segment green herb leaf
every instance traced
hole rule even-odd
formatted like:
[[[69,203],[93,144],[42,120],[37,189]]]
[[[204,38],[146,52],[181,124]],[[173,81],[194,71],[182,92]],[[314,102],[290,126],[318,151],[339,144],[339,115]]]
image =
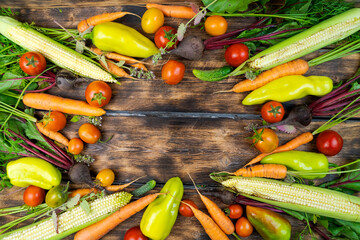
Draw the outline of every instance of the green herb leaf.
[[[77,115],[73,116],[70,120],[72,122],[77,122],[83,117],[79,115]]]
[[[23,76],[9,72],[5,72],[0,81],[0,92],[3,92],[7,90],[14,89],[20,89],[23,84],[24,79],[14,80],[9,80],[12,79],[19,78],[23,77]]]
[[[78,194],[68,200],[66,203],[66,207],[68,208],[72,208],[76,206],[78,203],[80,199],[80,194]]]
[[[80,202],[80,207],[84,210],[86,214],[90,214],[90,207],[89,203],[85,200],[84,200]]]
[[[233,13],[239,11],[244,11],[248,9],[248,5],[251,3],[259,1],[257,0],[241,0],[243,1],[235,0],[219,0],[213,4],[209,7],[207,8],[212,12],[221,13],[225,13],[225,12],[229,13]],[[213,2],[213,0],[202,0],[203,4],[206,6],[207,6]]]

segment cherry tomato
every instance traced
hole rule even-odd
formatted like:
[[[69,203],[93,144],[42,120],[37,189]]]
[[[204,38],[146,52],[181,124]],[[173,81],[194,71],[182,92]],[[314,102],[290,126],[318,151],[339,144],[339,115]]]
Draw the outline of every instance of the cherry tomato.
[[[96,178],[97,182],[99,182],[102,187],[106,187],[111,185],[114,182],[115,176],[114,172],[110,169],[103,169],[97,174]]]
[[[243,207],[238,204],[233,204],[231,205],[226,209],[224,210],[229,213],[226,215],[230,216],[228,217],[232,219],[237,219],[241,217],[243,213]]]
[[[72,138],[69,142],[68,147],[68,151],[72,154],[76,155],[81,153],[84,147],[84,145],[83,141],[79,138]]]
[[[32,185],[28,186],[24,192],[23,197],[24,203],[29,206],[32,207],[38,206],[40,204],[44,201],[45,197],[45,190],[41,188],[36,186],[35,186]]]
[[[52,111],[46,114],[45,114],[42,121],[44,125],[44,128],[50,131],[54,131],[56,132],[62,130],[66,125],[66,117],[63,113],[56,111]]]
[[[235,44],[234,44],[228,47],[225,52],[225,59],[228,64],[234,67],[237,67],[247,60],[249,57],[249,51],[248,47],[245,44],[239,43]]]
[[[214,15],[209,17],[205,20],[205,30],[209,35],[214,36],[218,36],[224,34],[227,30],[228,24],[225,18],[221,16]]]
[[[68,198],[68,193],[66,187],[59,185],[55,187],[54,187],[47,192],[45,199],[46,204],[51,207],[54,208],[59,206],[66,202]]]
[[[112,95],[112,91],[110,86],[106,83],[102,81],[95,81],[90,83],[87,87],[85,91],[85,96],[88,103],[93,106],[98,107],[102,107],[109,103],[110,100]]]
[[[183,79],[185,71],[185,66],[183,63],[173,60],[169,60],[162,68],[162,79],[168,84],[173,85],[177,84]]]
[[[149,8],[143,15],[141,21],[141,26],[144,32],[151,34],[155,33],[164,23],[164,15],[162,11],[156,8]]]
[[[124,240],[148,240],[148,239],[141,231],[140,226],[136,226],[127,230],[127,231],[124,236]]]
[[[251,235],[253,231],[253,227],[249,220],[245,217],[240,217],[242,218],[238,219],[235,226],[236,232],[240,237],[247,237]]]
[[[173,35],[177,33],[176,29],[172,27],[168,26],[163,26],[156,31],[154,39],[155,43],[158,48],[165,48],[168,42],[169,42]],[[169,50],[174,49],[176,45],[177,45],[179,41],[176,40],[175,44],[165,49]]]
[[[279,140],[276,134],[273,130],[267,128],[263,128],[263,129],[257,129],[253,136],[253,142],[256,148],[260,151],[264,153],[272,152],[274,150],[278,147]]]
[[[41,73],[45,70],[46,66],[46,60],[42,54],[35,52],[27,52],[21,56],[19,63],[20,67],[26,74],[33,75],[37,75]]]
[[[198,206],[191,200],[182,200],[181,205],[180,203],[179,211],[180,215],[187,217],[191,217],[194,216],[194,215],[191,209],[188,205],[187,205],[182,202],[185,202],[190,205],[197,209],[198,209]]]
[[[261,109],[261,115],[264,120],[269,123],[273,123],[281,121],[283,119],[285,110],[284,109],[283,105],[279,102],[274,101],[270,101],[263,105]]]
[[[318,151],[328,156],[333,156],[340,152],[343,146],[343,140],[341,136],[336,132],[332,130],[324,130],[326,131],[320,133],[316,140],[316,144]]]
[[[99,129],[95,126],[93,124],[87,123],[83,123],[85,124],[81,125],[78,131],[79,136],[81,139],[83,141],[87,143],[92,144],[96,143],[100,138],[101,137],[101,133]]]

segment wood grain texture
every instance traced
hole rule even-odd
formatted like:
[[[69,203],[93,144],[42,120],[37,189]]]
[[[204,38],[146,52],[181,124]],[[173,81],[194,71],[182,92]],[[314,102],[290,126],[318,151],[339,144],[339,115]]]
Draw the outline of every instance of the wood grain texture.
[[[117,183],[125,183],[141,176],[147,176],[130,187],[129,191],[154,178],[158,183],[154,192],[160,190],[166,180],[174,176],[180,176],[185,185],[185,198],[194,200],[202,210],[206,211],[195,191],[187,174],[189,171],[198,185],[204,185],[203,190],[221,191],[219,184],[210,180],[208,176],[213,171],[233,171],[242,166],[259,153],[251,145],[251,141],[245,138],[252,135],[243,129],[252,123],[261,123],[260,114],[260,106],[242,106],[241,101],[246,94],[225,93],[221,94],[212,94],[217,91],[229,89],[242,78],[234,77],[216,83],[202,82],[194,77],[191,72],[193,68],[208,69],[224,66],[223,50],[206,51],[202,60],[194,62],[181,60],[186,66],[185,78],[180,84],[173,86],[167,85],[160,79],[161,67],[170,57],[168,56],[156,66],[149,67],[157,76],[156,80],[148,81],[144,80],[138,81],[121,79],[121,86],[112,84],[113,94],[112,102],[104,108],[108,111],[103,120],[101,131],[104,139],[112,138],[109,142],[86,145],[85,153],[92,155],[96,160],[90,168],[93,176],[104,167],[115,170]],[[142,15],[145,10],[144,4],[151,1],[99,0],[84,1],[70,0],[39,1],[31,0],[0,0],[0,6],[13,8],[21,13],[16,17],[23,22],[34,22],[41,27],[58,27],[54,20],[66,28],[74,28],[83,19],[96,14],[124,10]],[[360,122],[356,119],[332,128],[344,138],[344,146],[340,154],[329,158],[330,162],[341,164],[356,160],[360,154]],[[311,68],[306,75],[321,75],[328,76],[336,82],[347,79],[354,74],[360,64],[360,53]],[[173,240],[209,240],[196,218],[179,217],[168,239]],[[14,188],[0,193],[0,208],[21,205],[23,189]],[[142,211],[116,228],[102,239],[109,240],[122,239],[127,229],[140,224]],[[54,88],[50,93],[70,98],[84,100],[85,83],[78,88],[64,92]],[[246,18],[229,18],[229,31],[251,24],[256,19]],[[77,137],[77,131],[84,120],[74,123],[69,123],[62,132],[69,138]],[[133,27],[141,32],[140,22],[135,16],[126,16],[117,21]],[[292,224],[292,236],[303,230],[305,224],[285,215]],[[313,131],[327,120],[318,118],[310,126],[300,131]],[[301,100],[294,101],[284,104],[287,109],[298,103],[309,103],[316,98],[308,97]],[[175,27],[187,20],[165,18],[165,24]],[[200,0],[181,1],[177,0],[169,0],[167,4],[189,5],[190,2],[200,3]],[[291,135],[279,133],[280,144],[287,142],[299,134]],[[198,29],[189,29],[189,33],[205,39],[209,36]],[[315,140],[297,150],[316,151]],[[321,50],[304,57],[307,61],[328,50]],[[0,218],[0,224],[16,219],[19,215]],[[252,236],[245,239],[258,240],[263,239],[255,232]],[[214,199],[222,207],[226,206],[218,199]],[[356,0],[356,6],[360,6],[360,0]],[[68,178],[64,174],[64,183]],[[152,39],[153,35],[145,35]],[[65,239],[73,239],[72,235]],[[164,1],[153,0],[159,3]]]

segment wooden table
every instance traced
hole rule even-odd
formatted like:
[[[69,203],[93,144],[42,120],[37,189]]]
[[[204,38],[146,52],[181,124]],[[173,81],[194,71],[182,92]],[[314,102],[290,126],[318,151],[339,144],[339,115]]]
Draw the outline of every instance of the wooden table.
[[[261,123],[260,106],[242,106],[241,101],[245,95],[232,93],[212,94],[216,91],[230,89],[242,77],[234,77],[215,83],[203,82],[195,78],[191,72],[193,68],[204,69],[219,67],[226,64],[223,58],[224,50],[206,51],[201,61],[188,61],[174,57],[186,65],[185,77],[181,83],[173,86],[165,84],[160,78],[161,66],[169,57],[156,66],[149,68],[158,76],[156,80],[135,81],[128,79],[121,79],[121,85],[112,84],[113,94],[112,102],[104,108],[107,110],[101,129],[104,139],[112,136],[111,142],[86,145],[86,153],[93,155],[97,159],[90,168],[94,174],[105,167],[115,170],[117,183],[128,182],[140,176],[147,176],[132,186],[136,187],[151,179],[158,181],[157,190],[171,177],[180,176],[185,186],[185,198],[190,198],[200,206],[201,210],[205,210],[186,172],[190,172],[198,185],[202,185],[205,190],[221,191],[220,186],[208,178],[209,173],[222,170],[233,171],[243,165],[258,154],[247,138],[251,134],[243,129],[251,123]],[[20,12],[17,18],[24,22],[34,22],[39,26],[56,28],[55,20],[66,28],[75,28],[79,21],[95,14],[122,10],[135,12],[141,15],[145,10],[145,1],[105,0],[80,1],[64,0],[44,1],[26,0],[1,0],[0,6],[14,8]],[[329,157],[329,161],[337,163],[349,162],[358,158],[360,154],[360,123],[358,119],[354,119],[333,128],[344,138],[344,146],[341,153],[333,157]],[[306,75],[322,75],[330,77],[336,82],[347,79],[353,75],[359,66],[360,53],[311,68]],[[196,219],[179,216],[175,225],[168,239],[209,239]],[[127,229],[140,223],[142,211],[120,225],[103,239],[122,239]],[[16,192],[12,189],[1,193],[0,207],[22,205],[22,192]],[[84,100],[85,85],[67,92],[54,89],[50,93],[72,98]],[[250,18],[230,18],[228,31],[249,25],[255,20]],[[77,130],[83,121],[71,123],[62,131],[69,138],[77,136]],[[136,17],[127,16],[118,21],[135,28],[141,31],[140,22]],[[323,118],[316,118],[309,126],[301,131],[310,131],[315,129],[327,120]],[[304,224],[286,216],[292,222],[293,236],[304,228]],[[310,103],[314,98],[309,97],[284,104],[287,109],[299,102]],[[165,18],[165,24],[175,27],[186,20]],[[279,133],[280,144],[285,143],[301,132],[294,135]],[[302,147],[298,150],[317,151],[314,141]],[[206,39],[208,35],[197,28],[188,31]],[[327,50],[321,50],[303,58],[310,59]],[[15,218],[12,216],[0,219],[1,224]],[[169,4],[184,4],[183,1],[169,0]],[[262,239],[255,232],[249,239]],[[190,0],[186,2],[201,3],[197,0]],[[226,206],[218,200],[216,201],[222,206]],[[360,1],[356,0],[358,8]]]

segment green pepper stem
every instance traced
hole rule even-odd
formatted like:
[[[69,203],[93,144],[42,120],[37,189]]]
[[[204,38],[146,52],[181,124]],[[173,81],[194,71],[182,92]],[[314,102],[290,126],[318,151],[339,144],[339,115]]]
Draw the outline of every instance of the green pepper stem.
[[[234,232],[232,234],[237,240],[241,240],[238,235]]]

